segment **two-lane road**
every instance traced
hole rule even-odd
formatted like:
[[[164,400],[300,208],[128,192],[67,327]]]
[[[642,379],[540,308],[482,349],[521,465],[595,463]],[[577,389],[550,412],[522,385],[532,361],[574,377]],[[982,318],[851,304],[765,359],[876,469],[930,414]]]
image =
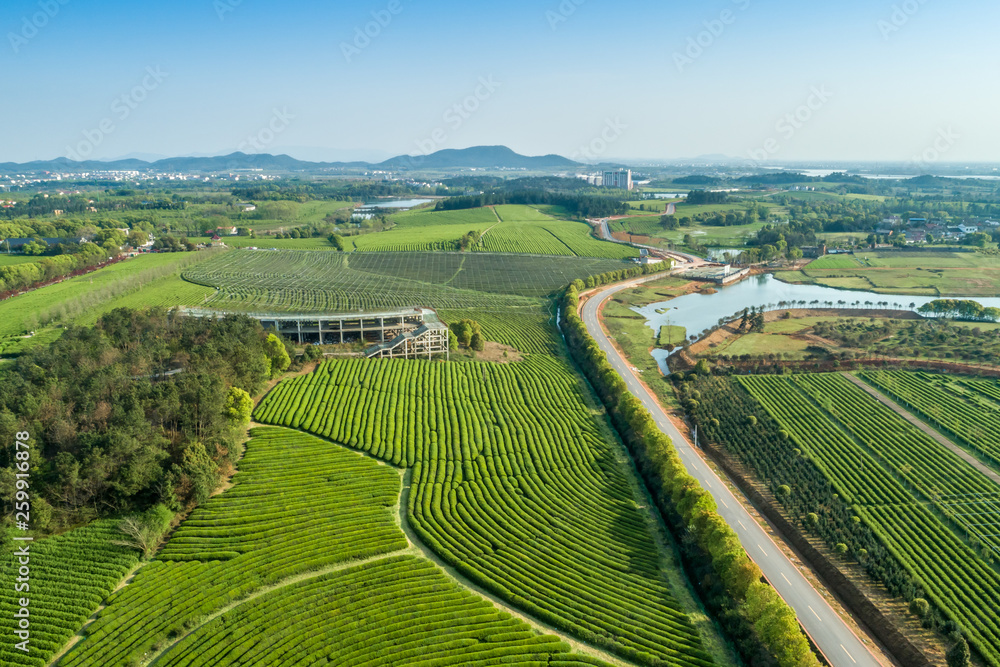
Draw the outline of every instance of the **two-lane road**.
[[[748,554],[759,566],[768,580],[795,611],[801,623],[816,644],[834,667],[877,667],[882,664],[869,649],[834,611],[823,597],[774,543],[769,536],[694,449],[686,436],[681,434],[646,387],[638,380],[631,368],[611,343],[599,322],[599,306],[614,294],[638,283],[655,279],[659,276],[649,276],[641,279],[605,288],[585,302],[582,314],[587,329],[606,353],[611,364],[624,380],[630,392],[642,401],[660,428],[673,442],[687,469],[717,501],[719,513],[736,532]]]

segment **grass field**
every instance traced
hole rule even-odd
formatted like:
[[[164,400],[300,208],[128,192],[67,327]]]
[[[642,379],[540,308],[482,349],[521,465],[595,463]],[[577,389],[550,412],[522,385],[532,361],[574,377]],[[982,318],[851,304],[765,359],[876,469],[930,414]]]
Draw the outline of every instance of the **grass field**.
[[[864,267],[865,265],[860,259],[850,255],[828,255],[814,260],[807,265],[807,268],[812,270],[821,269],[852,269]]]
[[[0,266],[7,266],[19,264],[30,263],[36,261],[41,258],[32,256],[11,254],[4,253],[0,250]]]
[[[59,336],[58,325],[76,322],[94,322],[97,315],[119,305],[196,305],[214,291],[197,285],[194,289],[182,284],[178,277],[182,268],[211,259],[215,253],[170,253],[142,255],[90,273],[40,288],[0,302],[0,349],[5,355],[18,351],[27,345],[41,344]],[[22,338],[25,332],[36,331],[35,339]]]
[[[589,224],[558,219],[546,214],[534,207],[514,205],[455,211],[417,211],[398,214],[391,218],[398,226],[385,232],[348,238],[351,249],[364,252],[449,251],[458,250],[457,241],[470,231],[485,235],[471,250],[479,252],[557,255],[619,259],[638,255],[637,251],[628,247],[601,241],[593,237]]]
[[[749,376],[738,379],[826,476],[861,520],[873,530],[891,553],[910,570],[924,588],[928,598],[955,621],[988,665],[1000,665],[1000,574],[971,547],[982,539],[982,531],[1000,532],[985,525],[984,520],[996,523],[1000,487],[977,469],[838,374],[783,377]],[[998,546],[984,541],[986,552]]]
[[[722,357],[738,357],[743,355],[760,356],[775,354],[787,359],[800,359],[805,357],[807,348],[811,343],[785,335],[771,335],[764,333],[751,333],[731,339],[712,352]]]
[[[686,340],[687,332],[685,327],[672,325],[670,326],[662,326],[659,333],[657,343],[661,348],[671,344],[676,345],[682,345]]]
[[[996,296],[1000,291],[1000,258],[980,253],[944,252],[858,252],[853,256],[828,256],[811,262],[802,271],[782,271],[775,276],[786,282],[873,291],[889,294],[909,294],[939,296]]]
[[[423,542],[466,577],[530,614],[640,664],[708,665],[712,662],[681,598],[686,587],[670,577],[678,572],[661,560],[666,554],[656,548],[648,516],[638,509],[636,491],[619,459],[619,445],[610,443],[604,424],[591,413],[583,384],[564,362],[548,357],[534,357],[519,364],[430,364],[418,361],[326,361],[315,373],[282,382],[255,410],[255,420],[312,432],[413,471],[408,517]]]

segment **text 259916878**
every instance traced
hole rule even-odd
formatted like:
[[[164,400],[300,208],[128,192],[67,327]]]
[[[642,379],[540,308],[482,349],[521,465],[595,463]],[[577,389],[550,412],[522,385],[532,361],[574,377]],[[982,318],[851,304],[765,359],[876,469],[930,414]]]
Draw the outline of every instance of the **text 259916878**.
[[[25,535],[14,537],[16,545],[13,556],[15,560],[14,567],[16,574],[14,581],[15,604],[14,609],[15,628],[14,633],[16,637],[15,648],[26,653],[29,652],[30,632],[30,598],[26,596],[30,593],[30,544],[32,537]],[[15,503],[15,525],[18,530],[26,533],[30,527],[31,498],[30,493],[30,434],[26,432],[18,432],[15,437],[15,448],[14,463],[16,484]]]

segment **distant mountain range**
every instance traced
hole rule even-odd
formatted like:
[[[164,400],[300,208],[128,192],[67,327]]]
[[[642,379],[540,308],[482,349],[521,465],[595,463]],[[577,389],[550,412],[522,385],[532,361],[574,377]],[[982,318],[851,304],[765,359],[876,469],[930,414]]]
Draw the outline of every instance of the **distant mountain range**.
[[[398,156],[380,163],[356,162],[312,162],[298,160],[287,155],[233,153],[229,155],[212,157],[186,157],[168,158],[150,162],[136,158],[111,161],[74,161],[67,158],[23,163],[0,163],[0,173],[76,172],[107,171],[199,172],[214,173],[248,170],[259,170],[285,172],[315,172],[344,169],[361,169],[394,171],[462,169],[507,169],[530,170],[572,169],[586,165],[558,155],[524,156],[504,146],[481,146],[458,150],[452,149],[443,150],[424,156]]]

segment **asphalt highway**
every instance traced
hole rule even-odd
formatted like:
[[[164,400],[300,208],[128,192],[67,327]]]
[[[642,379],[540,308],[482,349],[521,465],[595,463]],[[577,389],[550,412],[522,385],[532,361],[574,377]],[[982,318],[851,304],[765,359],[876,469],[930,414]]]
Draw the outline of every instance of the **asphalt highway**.
[[[753,518],[697,452],[686,435],[680,432],[648,390],[637,378],[636,374],[611,343],[600,324],[598,316],[600,305],[616,293],[657,276],[651,276],[604,288],[585,303],[582,313],[586,328],[606,353],[611,364],[624,380],[630,392],[642,401],[662,431],[672,440],[688,470],[716,500],[719,513],[736,532],[748,554],[760,567],[769,582],[795,611],[801,623],[815,643],[834,667],[876,667],[882,664],[830,606],[824,598],[800,572],[796,566],[774,543],[768,534]]]

